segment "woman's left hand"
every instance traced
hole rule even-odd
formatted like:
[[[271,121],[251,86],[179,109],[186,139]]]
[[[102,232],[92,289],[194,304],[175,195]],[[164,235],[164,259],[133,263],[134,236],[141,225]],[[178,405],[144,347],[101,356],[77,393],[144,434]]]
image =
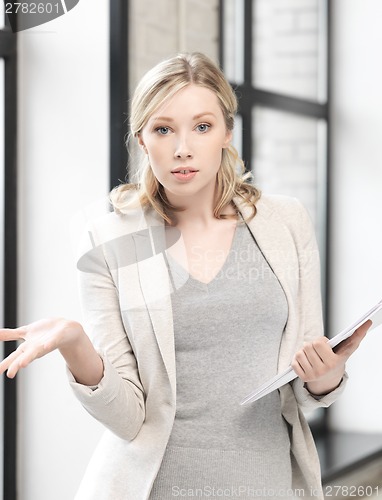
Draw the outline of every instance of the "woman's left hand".
[[[372,323],[369,319],[362,325],[347,339],[338,344],[333,350],[330,346],[326,337],[322,337],[310,343],[305,344],[303,348],[295,354],[291,365],[295,372],[306,384],[307,389],[314,395],[324,395],[330,392],[339,386],[344,375],[346,362],[359,346],[366,334]]]

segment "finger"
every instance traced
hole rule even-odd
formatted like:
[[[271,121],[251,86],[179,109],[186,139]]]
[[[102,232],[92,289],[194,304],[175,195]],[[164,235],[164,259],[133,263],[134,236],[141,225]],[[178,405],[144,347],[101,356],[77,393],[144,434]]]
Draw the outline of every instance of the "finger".
[[[305,350],[306,349],[302,349],[296,353],[294,357],[294,359],[292,363],[292,367],[295,371],[298,376],[303,377],[308,376],[308,375],[312,369],[312,365],[309,359]]]
[[[316,356],[315,359],[312,353],[311,356],[312,360],[314,360],[316,365],[322,364],[322,365],[329,366],[336,362],[336,357],[333,351],[328,342],[329,338],[328,340],[325,336],[312,342],[308,348],[310,352],[314,352]]]
[[[0,374],[4,373],[16,359],[20,357],[23,353],[23,345],[22,343],[19,347],[4,359],[0,362]]]
[[[327,337],[322,337],[312,342],[305,343],[300,353],[301,355],[297,357],[304,367],[308,368],[312,368],[315,366],[320,365],[325,363],[325,359],[329,353],[333,352],[327,344]]]
[[[26,332],[25,327],[19,327],[14,329],[6,328],[0,329],[0,340],[5,341],[15,340],[19,340],[22,339]]]
[[[295,370],[297,375],[305,381],[316,379],[321,377],[331,369],[338,361],[332,350],[328,344],[328,340],[326,337],[322,337],[311,342],[306,344],[295,356],[296,363],[298,363],[297,370],[292,366]],[[301,374],[297,371],[301,369]]]
[[[306,382],[313,378],[312,371],[313,370],[312,366],[306,357],[304,353],[300,353],[298,356],[296,355],[291,364],[292,367],[297,376]]]
[[[351,354],[353,354],[360,344],[365,337],[367,333],[372,324],[372,320],[368,320],[359,327],[350,337],[343,341],[334,348],[335,353],[344,357],[349,358]]]
[[[305,381],[304,379],[305,377],[305,372],[298,361],[294,358],[291,363],[291,366],[294,371],[298,377]]]
[[[9,366],[7,370],[7,377],[11,379],[13,379],[16,375],[20,369],[21,368],[25,366],[22,366],[22,356],[24,355],[19,355]]]
[[[33,361],[44,354],[44,345],[38,343],[26,341],[19,345],[17,349],[14,351],[1,362],[0,363],[0,374],[6,371],[9,378],[12,378],[16,375],[20,368],[23,368],[27,366]]]
[[[19,354],[15,351],[10,354],[10,355],[3,359],[0,363],[0,374],[4,373],[8,368],[11,363],[16,359]]]
[[[351,337],[354,337],[354,341],[358,342],[357,348],[361,342],[366,335],[368,331],[372,325],[372,320],[368,320],[360,326],[353,334]]]
[[[19,354],[13,358],[8,365],[7,374],[8,378],[14,378],[20,369],[20,368],[24,368],[27,366],[39,356],[39,352],[35,347],[27,346],[22,344],[13,354]]]

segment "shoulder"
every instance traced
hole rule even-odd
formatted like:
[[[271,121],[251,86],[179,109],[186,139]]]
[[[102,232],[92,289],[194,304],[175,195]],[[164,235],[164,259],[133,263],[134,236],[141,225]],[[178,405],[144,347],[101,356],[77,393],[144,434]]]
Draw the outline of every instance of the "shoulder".
[[[78,236],[77,240],[86,240],[91,242],[92,246],[96,246],[122,236],[140,231],[147,227],[147,211],[142,208],[139,203],[135,203],[136,199],[132,196],[126,196],[131,202],[124,213],[114,211],[109,199],[106,197],[88,206],[84,207],[77,217],[75,230]]]
[[[279,217],[288,225],[292,223],[305,221],[307,224],[312,222],[307,210],[298,198],[283,195],[269,194],[263,194],[256,205],[257,211],[265,216],[275,216]]]
[[[256,210],[254,220],[259,220],[273,222],[287,226],[292,229],[297,227],[306,226],[312,226],[312,222],[310,216],[302,203],[297,198],[283,195],[262,193],[260,198],[256,201],[255,206]],[[248,217],[251,221],[253,215],[252,210],[252,206],[240,198],[235,198],[234,202],[244,217]]]
[[[260,211],[264,211],[269,213],[274,212],[281,214],[285,217],[287,216],[294,215],[301,212],[305,212],[306,210],[300,200],[294,197],[287,196],[283,195],[273,194],[265,194],[263,193],[260,198],[255,207]]]
[[[266,219],[270,222],[274,222],[285,227],[291,235],[295,241],[298,241],[315,238],[314,233],[314,226],[310,215],[305,207],[300,200],[294,197],[270,194],[263,194],[256,205],[257,211],[256,216]]]

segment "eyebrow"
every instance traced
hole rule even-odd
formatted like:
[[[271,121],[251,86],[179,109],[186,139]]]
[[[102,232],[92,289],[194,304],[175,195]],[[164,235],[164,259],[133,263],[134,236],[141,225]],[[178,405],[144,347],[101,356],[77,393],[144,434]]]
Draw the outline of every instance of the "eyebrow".
[[[193,116],[192,119],[195,120],[205,116],[211,116],[216,117],[216,115],[214,113],[210,112],[203,112]],[[153,120],[157,121],[161,121],[174,122],[174,119],[170,117],[162,116],[155,117],[154,115]]]

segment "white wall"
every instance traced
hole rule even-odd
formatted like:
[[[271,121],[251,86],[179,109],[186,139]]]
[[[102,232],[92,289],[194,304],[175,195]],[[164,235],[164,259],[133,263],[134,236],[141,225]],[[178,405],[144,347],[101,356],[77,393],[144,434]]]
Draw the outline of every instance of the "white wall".
[[[382,5],[381,0],[337,0],[332,2],[334,30],[333,43],[334,53],[332,73],[333,83],[333,159],[331,175],[333,193],[332,222],[333,228],[331,253],[333,274],[331,295],[333,332],[342,329],[360,313],[382,297],[382,81],[382,67],[380,63]],[[347,391],[333,407],[332,426],[338,429],[365,432],[382,432],[381,382],[382,378],[382,326],[372,332],[352,358],[348,366],[351,378]]]
[[[75,264],[70,237],[70,221],[75,212],[93,200],[106,195],[108,184],[108,1],[81,0],[77,6],[67,14],[47,24],[20,33],[20,79],[19,98],[20,238],[20,316],[18,321],[22,324],[46,316],[62,316],[77,319],[81,318],[77,297]],[[54,354],[37,361],[18,376],[20,392],[19,403],[19,484],[20,500],[67,500],[73,497],[87,462],[101,432],[101,427],[86,413],[75,399],[67,383],[63,362],[58,354]]]

